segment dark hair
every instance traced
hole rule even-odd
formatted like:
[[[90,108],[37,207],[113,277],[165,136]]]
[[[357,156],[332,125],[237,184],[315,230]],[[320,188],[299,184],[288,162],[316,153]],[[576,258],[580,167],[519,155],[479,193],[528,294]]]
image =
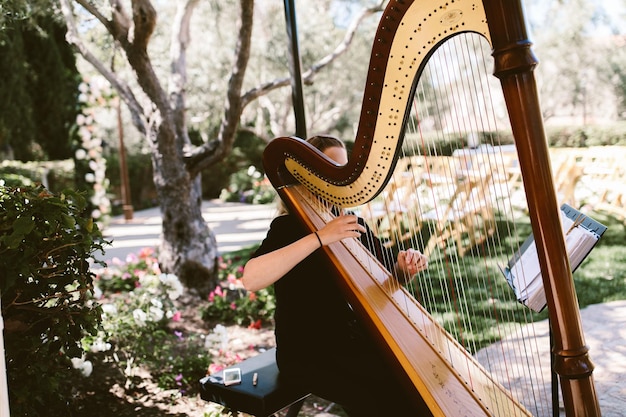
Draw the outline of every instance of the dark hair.
[[[346,147],[343,141],[335,137],[326,135],[318,135],[307,139],[307,142],[314,146],[321,151],[324,152],[326,149],[334,147],[340,147],[345,149]]]

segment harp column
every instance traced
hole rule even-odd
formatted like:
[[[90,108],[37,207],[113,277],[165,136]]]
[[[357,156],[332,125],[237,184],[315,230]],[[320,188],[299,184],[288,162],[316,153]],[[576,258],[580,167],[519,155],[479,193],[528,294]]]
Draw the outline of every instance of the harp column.
[[[578,303],[561,229],[558,205],[552,177],[548,148],[544,130],[535,80],[533,72],[537,62],[530,49],[531,44],[527,37],[520,1],[484,0],[484,5],[493,44],[493,54],[495,61],[495,75],[501,81],[517,149],[542,273],[554,339],[555,370],[560,379],[565,410],[568,417],[597,416],[601,415],[592,374],[593,368],[584,339]]]

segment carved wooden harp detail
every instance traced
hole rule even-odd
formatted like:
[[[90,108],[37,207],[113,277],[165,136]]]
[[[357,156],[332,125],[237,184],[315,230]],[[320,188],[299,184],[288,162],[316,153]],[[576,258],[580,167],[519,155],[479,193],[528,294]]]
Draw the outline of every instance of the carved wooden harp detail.
[[[440,46],[461,33],[476,33],[490,42],[495,65],[494,73],[500,81],[515,143],[532,229],[537,245],[553,334],[554,368],[559,376],[564,407],[568,416],[600,416],[592,374],[593,368],[585,344],[572,277],[566,254],[550,163],[533,73],[536,61],[531,51],[519,0],[487,0],[480,2],[465,0],[392,0],[383,13],[374,41],[357,134],[348,165],[338,166],[299,138],[283,137],[273,139],[263,155],[267,175],[289,209],[311,230],[317,230],[329,220],[331,214],[319,209],[320,198],[336,207],[355,207],[369,202],[381,194],[390,181],[401,152],[412,100],[418,81],[427,62]],[[461,416],[491,415],[498,416],[534,415],[521,401],[499,382],[450,335],[411,294],[390,284],[389,273],[355,242],[340,242],[324,248],[329,260],[354,307],[366,320],[397,367],[409,390],[415,394],[417,404],[432,415]]]

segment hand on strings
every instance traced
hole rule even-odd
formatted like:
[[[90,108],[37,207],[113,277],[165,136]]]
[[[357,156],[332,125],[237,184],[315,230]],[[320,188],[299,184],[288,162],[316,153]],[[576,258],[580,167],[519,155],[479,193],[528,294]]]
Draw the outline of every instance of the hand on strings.
[[[409,248],[405,251],[403,250],[398,253],[397,264],[397,270],[402,272],[410,277],[411,277],[417,273],[426,269],[428,265],[428,258],[420,252],[414,249]]]
[[[356,215],[341,215],[328,222],[324,227],[317,232],[323,245],[327,245],[340,240],[348,238],[358,238],[361,234],[366,232],[366,228],[358,223],[358,219]]]

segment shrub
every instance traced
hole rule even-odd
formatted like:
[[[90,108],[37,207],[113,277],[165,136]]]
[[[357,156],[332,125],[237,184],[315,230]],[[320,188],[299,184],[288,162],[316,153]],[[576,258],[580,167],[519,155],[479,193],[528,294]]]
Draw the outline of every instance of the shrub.
[[[276,195],[274,189],[268,179],[252,165],[248,169],[237,172],[231,175],[230,182],[227,188],[223,189],[219,199],[229,202],[238,202],[254,204],[266,204],[275,201]]]
[[[199,377],[205,373],[210,361],[202,336],[172,329],[183,317],[173,304],[184,292],[183,286],[175,275],[162,273],[151,248],[145,248],[137,254],[129,254],[125,261],[114,258],[109,265],[96,271],[95,292],[101,301],[103,310],[102,329],[97,335],[84,338],[84,345],[97,365],[106,362],[115,365],[126,380],[125,387],[136,387],[140,380],[138,369],[143,368],[148,370],[161,389],[177,389],[181,394],[194,388]]]
[[[48,161],[34,161],[24,162],[12,160],[5,160],[0,163],[0,185],[16,188],[19,187],[30,187],[40,183],[53,193],[59,193],[68,188],[75,189],[74,174],[74,170],[75,166],[73,160]]]
[[[80,340],[87,334],[95,334],[101,319],[101,307],[89,299],[93,286],[93,275],[89,269],[89,261],[94,251],[102,249],[105,242],[97,226],[90,217],[84,217],[87,201],[81,194],[68,190],[58,195],[52,194],[43,187],[11,188],[0,186],[0,292],[2,296],[2,313],[5,325],[5,345],[10,399],[12,412],[19,416],[68,415],[71,385],[64,383],[75,371],[72,366],[71,358],[81,358],[84,353]]]
[[[203,197],[211,199],[219,197],[224,188],[230,188],[233,182],[238,182],[240,179],[233,179],[233,176],[240,176],[246,173],[251,166],[263,176],[262,159],[262,153],[267,143],[251,131],[244,129],[240,129],[237,133],[231,153],[227,156],[217,165],[203,171],[202,177]],[[237,197],[233,197],[228,201],[240,201],[238,194]],[[251,180],[250,184],[255,181]],[[251,188],[244,188],[247,190]]]
[[[275,308],[275,298],[272,286],[255,292],[249,292],[244,289],[241,283],[241,277],[243,273],[243,266],[249,257],[251,248],[242,251],[233,253],[220,258],[218,275],[220,282],[209,295],[207,305],[201,309],[202,319],[209,321],[217,321],[222,323],[244,325],[250,327],[259,328],[263,325],[271,322]]]

